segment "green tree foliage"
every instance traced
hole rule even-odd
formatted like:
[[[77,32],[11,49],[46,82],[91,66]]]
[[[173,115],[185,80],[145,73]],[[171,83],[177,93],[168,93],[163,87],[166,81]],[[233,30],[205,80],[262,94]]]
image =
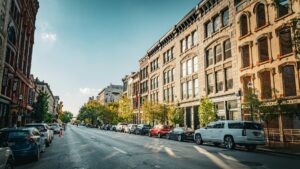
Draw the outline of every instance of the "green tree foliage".
[[[206,126],[209,123],[213,121],[215,121],[217,120],[217,116],[215,111],[214,110],[214,105],[212,101],[207,97],[205,96],[200,102],[199,111],[199,115],[200,123],[202,126]]]
[[[72,113],[68,111],[65,111],[62,113],[61,120],[63,123],[67,123],[70,122],[73,117],[73,114]]]
[[[40,91],[38,96],[37,98],[37,102],[33,104],[34,117],[37,122],[41,122],[46,120],[48,111],[48,98],[49,98],[48,94],[42,91]]]
[[[171,105],[170,107],[169,105],[168,112],[168,118],[171,124],[175,126],[177,124],[182,127],[184,124],[184,114],[183,109],[179,108],[174,107],[176,106]]]
[[[245,97],[245,104],[244,102],[245,107],[250,109],[251,119],[249,120],[255,120],[252,118],[254,118],[253,116],[254,112],[259,112],[261,104],[262,104],[259,100],[253,89],[249,89],[247,95]]]
[[[158,118],[157,119],[158,114],[158,112],[157,114],[159,108],[158,104],[151,102],[144,102],[142,106],[142,118],[146,121],[150,123],[152,123],[152,125],[154,125]]]
[[[123,97],[122,95],[118,102],[119,114],[118,112],[119,119],[120,121],[127,122],[132,122],[133,120],[133,110],[131,104],[131,100],[127,97],[123,95]]]
[[[53,117],[54,119],[53,114],[49,113],[46,113],[45,117],[44,122],[48,123],[52,123],[53,121]]]

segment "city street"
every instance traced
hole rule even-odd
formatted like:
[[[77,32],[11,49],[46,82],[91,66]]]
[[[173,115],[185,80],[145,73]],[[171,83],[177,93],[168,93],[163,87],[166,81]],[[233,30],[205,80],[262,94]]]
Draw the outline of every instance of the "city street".
[[[68,126],[67,130],[61,138],[56,137],[51,145],[41,157],[40,161],[36,162],[18,162],[16,168],[20,169],[99,169],[148,169],[152,168],[171,169],[221,168],[269,168],[273,169],[277,168],[294,169],[299,163],[298,157],[275,154],[269,154],[261,152],[248,152],[241,150],[227,150],[221,147],[215,147],[207,145],[199,146],[194,143],[184,142],[179,142],[165,139],[153,138],[146,136],[131,135],[127,134],[101,130],[92,128],[87,128],[83,126]]]

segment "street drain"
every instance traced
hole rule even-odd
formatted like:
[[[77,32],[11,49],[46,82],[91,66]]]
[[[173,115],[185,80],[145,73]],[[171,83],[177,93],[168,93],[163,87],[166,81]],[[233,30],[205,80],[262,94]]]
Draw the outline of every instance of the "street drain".
[[[248,166],[253,167],[258,166],[262,166],[264,165],[258,162],[242,161],[239,163],[241,163]]]

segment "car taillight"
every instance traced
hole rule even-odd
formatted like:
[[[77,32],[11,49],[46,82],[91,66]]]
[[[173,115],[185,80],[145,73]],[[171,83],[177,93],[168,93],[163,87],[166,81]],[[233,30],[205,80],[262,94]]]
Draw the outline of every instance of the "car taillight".
[[[33,135],[28,135],[27,140],[33,143],[35,143],[35,140],[33,139]]]
[[[246,129],[243,129],[242,132],[242,136],[246,136]]]

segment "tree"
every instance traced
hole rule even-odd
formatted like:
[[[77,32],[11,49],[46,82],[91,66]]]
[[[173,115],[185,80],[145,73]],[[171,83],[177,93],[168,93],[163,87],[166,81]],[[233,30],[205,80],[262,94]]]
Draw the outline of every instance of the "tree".
[[[48,94],[42,91],[40,91],[38,96],[37,99],[36,103],[34,103],[33,108],[34,113],[34,117],[37,122],[41,122],[45,120],[47,116],[48,110],[48,98],[49,98]]]
[[[152,125],[154,125],[157,120],[158,105],[156,103],[148,102],[143,102],[142,109],[142,117],[145,121],[152,122]]]
[[[171,105],[170,107],[169,105],[168,112],[168,118],[172,125],[173,123],[174,127],[177,123],[179,126],[183,126],[184,124],[184,114],[183,109],[179,108],[174,107],[176,106]]]
[[[259,100],[253,89],[250,88],[248,91],[246,96],[245,97],[245,104],[244,102],[245,107],[250,109],[250,113],[251,115],[250,120],[253,121],[254,119],[254,114],[253,116],[254,112],[259,112],[260,107],[262,103]]]
[[[68,111],[64,111],[61,116],[61,119],[60,119],[63,123],[67,123],[70,122],[73,117],[73,114],[72,113]]]
[[[133,122],[133,110],[131,104],[131,100],[127,97],[124,95],[122,96],[121,97],[118,102],[119,108],[119,113],[118,115],[121,121],[128,122]]]
[[[216,112],[214,110],[214,105],[211,100],[207,97],[205,96],[200,102],[199,111],[199,115],[200,123],[202,126],[206,126],[209,123],[213,121],[216,121],[217,117]]]
[[[53,114],[49,113],[46,113],[44,121],[47,123],[52,123],[53,121],[54,116],[53,118]]]

